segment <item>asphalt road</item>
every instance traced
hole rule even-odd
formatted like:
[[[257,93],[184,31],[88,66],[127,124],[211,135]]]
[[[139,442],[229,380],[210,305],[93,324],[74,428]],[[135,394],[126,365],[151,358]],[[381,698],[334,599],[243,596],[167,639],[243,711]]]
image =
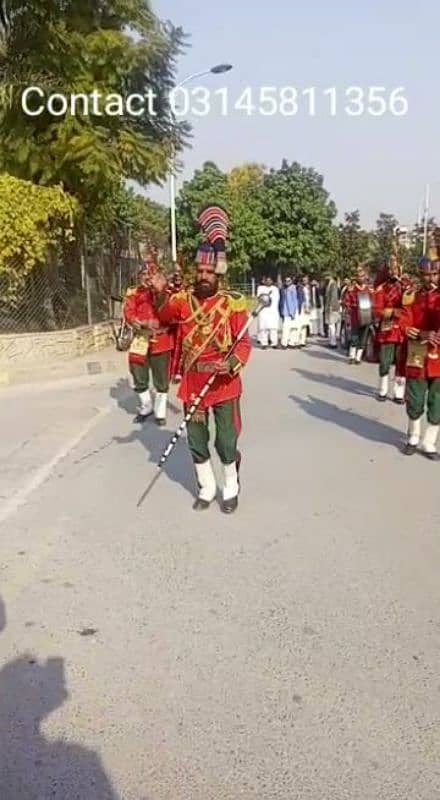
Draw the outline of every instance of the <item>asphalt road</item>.
[[[247,372],[244,411],[242,492],[238,514],[226,518],[215,505],[203,515],[192,512],[193,479],[185,444],[181,442],[164,474],[140,510],[135,506],[179,417],[177,405],[166,430],[133,425],[133,401],[124,379],[102,377],[46,387],[6,390],[0,394],[0,596],[0,799],[5,800],[373,800],[436,800],[440,795],[440,465],[399,453],[405,427],[404,409],[374,401],[375,368],[348,366],[342,358],[317,346],[303,352],[254,352]]]

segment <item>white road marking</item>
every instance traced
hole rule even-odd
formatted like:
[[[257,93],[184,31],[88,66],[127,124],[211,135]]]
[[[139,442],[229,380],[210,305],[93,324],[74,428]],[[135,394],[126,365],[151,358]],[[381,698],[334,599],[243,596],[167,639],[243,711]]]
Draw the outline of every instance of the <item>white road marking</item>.
[[[98,412],[82,427],[80,431],[63,446],[50,461],[40,467],[29,481],[13,495],[8,500],[0,509],[0,524],[2,523],[18,510],[23,505],[27,502],[32,493],[42,485],[48,478],[57,465],[61,461],[73,451],[81,441],[101,420],[105,416],[111,412],[111,405],[98,410]]]

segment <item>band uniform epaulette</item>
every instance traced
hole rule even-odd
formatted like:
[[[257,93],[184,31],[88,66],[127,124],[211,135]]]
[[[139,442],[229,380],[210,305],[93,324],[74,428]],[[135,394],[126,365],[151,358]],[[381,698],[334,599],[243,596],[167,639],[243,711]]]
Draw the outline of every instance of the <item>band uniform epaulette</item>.
[[[246,297],[238,291],[230,290],[223,290],[222,294],[227,297],[230,310],[234,312],[243,312],[247,310],[247,306]]]
[[[188,299],[188,290],[184,289],[182,289],[177,292],[172,294],[172,297],[173,301],[176,300],[184,300]]]
[[[415,296],[415,292],[413,288],[405,290],[402,296],[402,305],[405,306],[412,305],[414,302]]]

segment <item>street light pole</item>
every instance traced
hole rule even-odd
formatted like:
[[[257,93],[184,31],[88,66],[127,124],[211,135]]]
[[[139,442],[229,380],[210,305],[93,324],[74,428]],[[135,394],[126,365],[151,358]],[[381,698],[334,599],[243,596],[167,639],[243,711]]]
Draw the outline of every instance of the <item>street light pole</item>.
[[[177,263],[177,241],[176,218],[176,153],[173,145],[170,161],[169,182],[170,216],[171,238],[171,251],[173,266],[175,267]],[[174,92],[193,80],[197,78],[203,77],[209,74],[219,74],[227,72],[232,69],[232,65],[228,64],[220,64],[208,69],[189,75],[177,84],[174,88]]]
[[[171,246],[173,267],[177,265],[177,243],[176,220],[176,204],[175,206],[176,194],[175,157],[174,146],[171,158],[169,182],[170,203],[171,225]]]

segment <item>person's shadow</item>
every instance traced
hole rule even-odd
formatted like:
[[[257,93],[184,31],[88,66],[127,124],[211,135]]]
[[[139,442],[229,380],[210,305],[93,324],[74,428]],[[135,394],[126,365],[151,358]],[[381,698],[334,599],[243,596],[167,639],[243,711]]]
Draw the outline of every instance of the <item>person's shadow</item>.
[[[296,368],[292,368],[292,371],[297,373],[302,377],[311,381],[323,384],[355,394],[359,395],[372,397],[373,395],[372,389],[366,384],[341,376],[319,373],[304,369]]]
[[[313,396],[306,398],[290,395],[290,399],[300,407],[304,412],[317,419],[334,424],[370,441],[401,447],[403,439],[403,434],[390,426],[378,420],[363,416],[350,409],[344,409]]]
[[[120,378],[117,383],[110,387],[110,396],[119,408],[135,418],[137,401],[135,393],[131,387],[128,378]],[[168,408],[175,413],[180,413],[181,409],[175,404],[168,399]]]
[[[303,352],[306,356],[315,359],[323,361],[346,361],[347,357],[345,353],[338,349],[334,349],[326,348],[322,345],[319,344],[312,349],[307,347]]]
[[[149,463],[157,467],[159,461],[172,436],[172,431],[164,428],[158,428],[155,424],[154,420],[150,417],[143,423],[137,426],[127,436],[113,436],[113,441],[119,445],[130,444],[137,442],[145,449]],[[183,435],[175,446],[174,450],[163,468],[164,472],[171,481],[179,484],[194,496],[196,489],[196,482],[191,458]],[[146,478],[148,483],[148,474]]]
[[[131,431],[125,436],[114,436],[112,441],[119,445],[130,444],[137,442],[145,449],[149,463],[157,465],[162,454],[171,439],[172,431],[168,428],[160,428],[156,426],[152,415],[142,423],[136,423]],[[177,443],[163,470],[170,480],[179,484],[194,496],[196,489],[196,483],[191,459],[183,437]],[[136,396],[128,380],[121,378],[110,390],[110,395],[119,407],[134,418],[136,413]],[[169,401],[168,408],[179,415],[175,428],[179,423],[182,417],[182,409]]]
[[[0,672],[0,800],[118,800],[97,753],[82,746],[61,740],[48,740],[40,729],[45,718],[64,703],[68,696],[65,684],[64,663],[63,658],[51,658],[44,662],[29,655],[22,655],[3,666]],[[0,598],[0,625],[6,626],[6,615],[3,603]]]
[[[0,633],[6,626],[6,611],[4,603],[0,595]]]

